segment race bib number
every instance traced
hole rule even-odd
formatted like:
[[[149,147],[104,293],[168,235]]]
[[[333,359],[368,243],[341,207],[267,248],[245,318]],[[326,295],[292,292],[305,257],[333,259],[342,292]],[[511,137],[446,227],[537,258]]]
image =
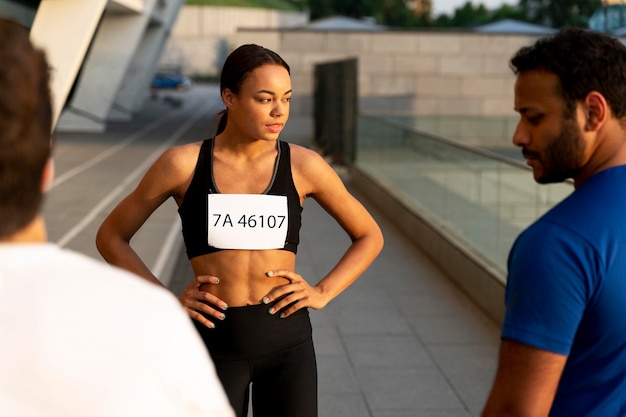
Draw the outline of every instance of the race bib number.
[[[265,250],[270,249],[280,249],[284,247],[289,223],[287,197],[283,196],[247,194],[208,194],[208,245],[222,249]]]

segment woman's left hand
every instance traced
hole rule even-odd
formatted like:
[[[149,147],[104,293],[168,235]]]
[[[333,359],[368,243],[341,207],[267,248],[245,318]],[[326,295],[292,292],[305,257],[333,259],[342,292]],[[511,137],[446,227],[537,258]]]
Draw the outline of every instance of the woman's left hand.
[[[262,303],[268,304],[276,300],[280,300],[268,310],[269,314],[274,314],[281,311],[280,318],[286,318],[300,309],[308,307],[319,310],[325,306],[328,302],[321,290],[316,287],[311,286],[302,276],[292,271],[285,270],[266,271],[266,276],[274,278],[279,277],[285,278],[289,283],[275,287],[262,299]],[[289,305],[291,305],[282,312],[281,310]]]

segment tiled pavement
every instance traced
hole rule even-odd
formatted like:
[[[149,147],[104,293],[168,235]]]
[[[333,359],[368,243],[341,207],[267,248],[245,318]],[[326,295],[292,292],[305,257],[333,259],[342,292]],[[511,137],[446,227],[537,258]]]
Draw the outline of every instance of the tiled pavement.
[[[381,225],[386,241],[384,250],[373,265],[359,280],[324,309],[311,312],[318,360],[320,417],[466,417],[479,415],[493,377],[497,357],[498,327],[450,281],[379,211],[370,209]],[[213,125],[212,115],[219,109],[216,89],[197,85],[190,92],[165,94],[149,102],[144,110],[131,121],[112,123],[103,134],[57,132],[55,157],[57,179],[47,198],[44,214],[47,220],[50,240],[99,259],[94,243],[97,227],[116,203],[132,189],[153,160],[167,147],[208,137]],[[191,271],[181,253],[178,221],[174,202],[170,201],[158,210],[133,241],[134,246],[149,266],[166,280],[174,292]],[[299,273],[315,282],[334,264],[348,243],[347,237],[328,215],[312,200],[305,203],[297,267]],[[283,139],[309,145],[311,126],[293,118],[282,135]],[[165,97],[175,95],[182,100],[182,105],[175,108]]]

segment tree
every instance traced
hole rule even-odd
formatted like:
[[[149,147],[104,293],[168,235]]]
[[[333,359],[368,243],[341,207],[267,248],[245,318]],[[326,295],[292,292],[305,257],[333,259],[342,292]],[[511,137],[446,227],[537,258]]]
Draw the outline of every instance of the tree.
[[[512,19],[520,21],[530,21],[529,18],[523,10],[519,6],[515,6],[504,4],[501,7],[494,11],[491,17],[490,21],[496,21],[506,19]]]
[[[452,18],[452,26],[460,27],[467,26],[473,26],[482,24],[488,22],[490,17],[490,13],[483,4],[475,6],[468,0],[462,7],[456,9],[453,17]]]
[[[377,12],[379,13],[378,20],[385,25],[395,27],[411,27],[417,25],[417,18],[414,13],[410,10],[408,8],[405,0],[384,0],[381,9]]]
[[[340,1],[333,1],[336,13],[341,15],[348,16],[356,18],[361,18],[367,16],[372,16],[377,8],[379,1],[373,0],[344,0]]]
[[[547,25],[557,28],[572,26],[586,27],[588,18],[602,5],[602,0],[520,0],[519,6],[528,17],[531,22]]]
[[[309,5],[309,0],[286,0],[286,2],[290,4],[296,8],[298,10],[302,11],[308,9]]]
[[[332,0],[317,0],[315,1],[308,1],[308,7],[311,21],[325,17],[332,16],[333,14]]]
[[[361,18],[365,16],[373,16],[377,8],[377,4],[381,1],[371,0],[308,0],[310,16],[312,20],[335,15],[342,15],[357,18]]]
[[[497,20],[508,19],[514,19],[524,21],[528,21],[526,15],[517,7],[505,4],[495,10],[488,10],[484,4],[473,4],[470,0],[462,6],[455,9],[454,13],[451,17],[447,15],[442,15],[438,16],[433,23],[434,26],[441,27],[462,27],[483,25]]]
[[[341,15],[355,18],[374,17],[376,21],[384,25],[399,27],[415,26],[418,19],[407,7],[407,0],[308,0],[311,19],[317,19],[334,15]]]

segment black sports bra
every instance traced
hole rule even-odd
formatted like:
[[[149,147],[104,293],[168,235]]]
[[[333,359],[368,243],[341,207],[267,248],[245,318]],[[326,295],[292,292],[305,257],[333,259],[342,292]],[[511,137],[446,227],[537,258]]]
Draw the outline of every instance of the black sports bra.
[[[178,210],[182,224],[182,232],[188,258],[191,259],[198,256],[228,249],[276,249],[297,252],[301,222],[302,205],[292,177],[289,143],[277,141],[278,154],[273,176],[268,189],[261,195],[221,194],[217,188],[213,176],[213,148],[214,138],[203,140],[193,178]],[[278,205],[276,212],[263,211],[254,203],[259,198],[268,198],[258,196],[283,196],[287,198],[274,198]],[[218,206],[217,198],[242,198],[253,204],[243,204],[231,203],[217,213],[210,211]],[[271,247],[265,247],[264,234],[275,236],[280,242]],[[234,240],[234,245],[227,242]],[[256,235],[245,235],[250,232]]]

